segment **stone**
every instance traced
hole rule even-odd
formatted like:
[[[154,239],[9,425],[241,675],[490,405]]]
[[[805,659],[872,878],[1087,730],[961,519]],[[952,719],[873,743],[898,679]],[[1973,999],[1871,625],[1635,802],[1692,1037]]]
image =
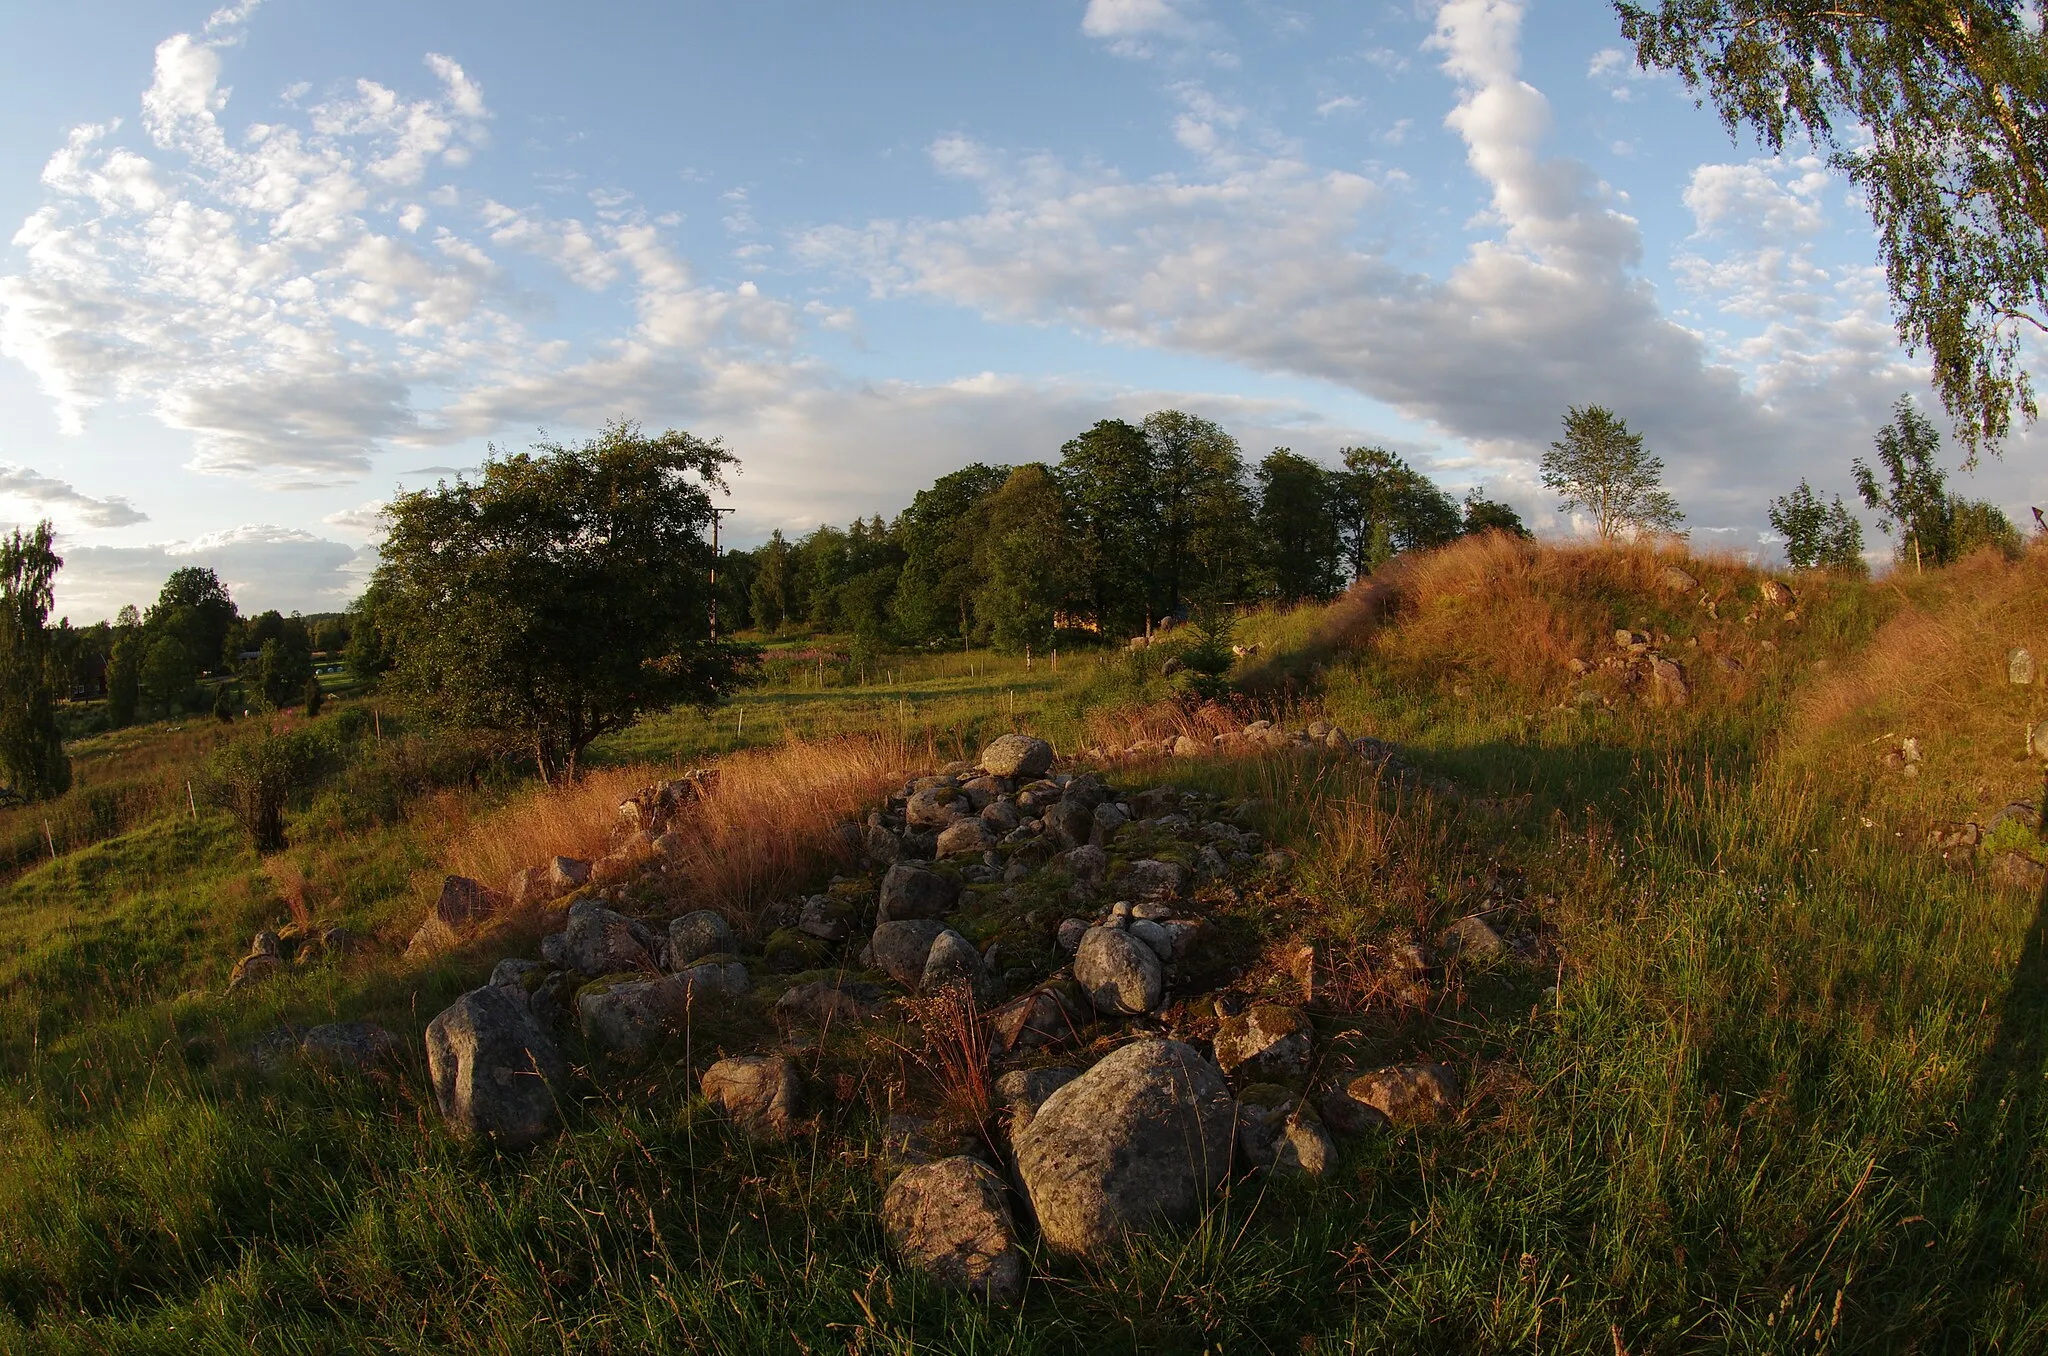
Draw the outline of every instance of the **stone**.
[[[1210,746],[1186,733],[1175,737],[1171,750],[1175,756],[1186,758],[1195,757],[1209,752]]]
[[[986,775],[972,778],[962,783],[960,789],[967,797],[973,811],[979,813],[1007,792],[1009,784],[1006,779],[994,776]]]
[[[644,1063],[667,1038],[680,1033],[687,1023],[692,996],[690,983],[678,974],[651,978],[628,977],[592,982],[578,991],[575,1001],[579,1025],[586,1042],[624,1063]]]
[[[1047,807],[1043,814],[1044,831],[1060,845],[1069,848],[1088,843],[1093,832],[1096,804],[1077,797],[1067,797]]]
[[[1345,1092],[1351,1099],[1377,1111],[1396,1127],[1434,1124],[1450,1118],[1456,1112],[1461,1096],[1460,1076],[1450,1065],[1398,1065],[1359,1075],[1346,1085]]]
[[[734,959],[706,958],[678,972],[674,977],[683,981],[689,988],[693,1001],[744,996],[751,989],[751,979],[744,964]]]
[[[1164,990],[1163,966],[1156,952],[1122,930],[1095,926],[1085,933],[1075,955],[1074,976],[1097,1011],[1109,1016],[1138,1015],[1152,1011],[1160,1003]]]
[[[1651,672],[1655,690],[1660,699],[1672,705],[1685,705],[1689,699],[1690,691],[1682,667],[1676,662],[1661,656],[1651,658]]]
[[[763,958],[770,969],[778,973],[793,973],[817,968],[827,963],[830,949],[823,940],[793,927],[776,928],[763,942]]]
[[[955,787],[932,787],[917,792],[908,799],[905,812],[908,825],[916,829],[942,830],[961,818],[969,802]]]
[[[820,980],[796,986],[785,992],[775,1003],[773,1013],[786,1023],[825,1028],[870,1020],[881,1013],[882,990],[874,984],[841,979],[836,981]]]
[[[1498,954],[1506,949],[1506,943],[1501,934],[1483,916],[1471,915],[1457,921],[1443,932],[1441,942],[1445,950],[1466,957],[1482,957]]]
[[[961,884],[951,876],[906,862],[900,862],[888,869],[880,883],[877,920],[882,923],[913,919],[930,919],[942,917],[951,911],[959,896]]]
[[[941,860],[956,857],[978,858],[995,845],[996,837],[980,817],[959,819],[939,833],[935,846],[936,857]]]
[[[1313,1045],[1313,1027],[1301,1009],[1273,1004],[1257,1004],[1240,1014],[1222,1019],[1212,1042],[1218,1065],[1239,1082],[1295,1083],[1306,1076]]]
[[[425,1037],[430,1079],[442,1115],[458,1137],[488,1140],[501,1149],[516,1150],[530,1147],[550,1135],[559,1123],[557,1100],[567,1085],[568,1069],[555,1045],[521,997],[501,986],[487,986],[464,995],[430,1022]]]
[[[449,949],[470,937],[483,924],[511,907],[510,897],[467,877],[447,876],[434,907],[409,941],[407,957],[418,958]]]
[[[1016,793],[1016,801],[1021,811],[1027,814],[1037,814],[1063,798],[1063,791],[1058,783],[1042,779],[1024,784]]]
[[[2029,831],[2038,832],[2041,823],[2039,812],[2031,802],[2017,801],[2005,806],[1992,816],[1985,829],[1986,834],[1994,832],[2004,823],[2016,821]]]
[[[1022,1298],[1026,1258],[1015,1242],[1015,1229],[1002,1180],[987,1164],[962,1155],[905,1170],[889,1187],[882,1206],[882,1224],[893,1248],[905,1264],[916,1267],[942,1288],[966,1292],[988,1302],[1010,1304]]]
[[[1991,875],[1994,882],[2000,886],[2030,891],[2040,890],[2044,877],[2044,866],[2026,854],[2015,850],[2007,850],[1996,855],[1991,866]]]
[[[932,945],[941,933],[949,931],[943,923],[934,919],[904,919],[885,922],[877,926],[870,944],[873,965],[903,987],[914,990],[921,982]]]
[[[589,882],[592,871],[592,864],[586,860],[557,855],[545,865],[550,898],[559,897],[573,892]]]
[[[2031,727],[2028,734],[2028,753],[2038,759],[2048,760],[2048,721],[2044,721]]]
[[[2035,675],[2035,663],[2030,651],[2024,647],[2015,647],[2008,652],[2007,673],[2009,683],[2015,685],[2032,685]]]
[[[668,830],[658,835],[653,840],[652,847],[654,854],[665,861],[672,863],[681,861],[689,848],[690,842],[684,835],[673,830]]]
[[[494,967],[488,982],[492,986],[506,987],[519,991],[522,995],[526,992],[529,975],[545,968],[543,963],[524,958],[509,957],[499,961]]]
[[[1024,1132],[1039,1109],[1052,1094],[1080,1076],[1081,1070],[1069,1067],[1043,1067],[1008,1071],[999,1077],[994,1088],[996,1100],[1007,1112],[1009,1133],[1013,1139]]]
[[[253,953],[238,960],[232,969],[227,986],[227,992],[235,992],[260,984],[284,968],[284,962],[275,954]]]
[[[1045,740],[1026,735],[1013,733],[999,737],[982,750],[979,761],[981,768],[991,775],[1027,781],[1042,777],[1050,770],[1054,757],[1054,749]]]
[[[1149,919],[1133,919],[1128,926],[1129,934],[1151,948],[1163,963],[1173,960],[1173,937],[1160,923]]]
[[[1300,1100],[1279,1087],[1248,1088],[1239,1106],[1238,1151],[1245,1161],[1274,1178],[1324,1176],[1336,1159],[1336,1146],[1319,1119]]]
[[[898,1113],[887,1117],[882,1128],[880,1149],[883,1163],[891,1172],[899,1172],[905,1168],[925,1165],[951,1155],[948,1147],[933,1130],[934,1123],[931,1118]]]
[[[1189,870],[1175,862],[1147,859],[1131,861],[1111,882],[1118,893],[1135,903],[1144,901],[1167,902],[1179,899],[1185,895],[1189,881]]]
[[[1695,576],[1677,566],[1667,565],[1659,571],[1658,586],[1672,592],[1693,592],[1699,587],[1699,582]]]
[[[1084,844],[1062,854],[1053,863],[1078,881],[1089,882],[1099,882],[1107,875],[1109,867],[1109,856],[1100,846]]]
[[[631,971],[656,971],[661,942],[646,925],[593,902],[582,899],[570,907],[563,943],[563,965],[591,978]]]
[[[1782,608],[1793,606],[1796,602],[1796,596],[1790,588],[1777,580],[1767,578],[1759,584],[1759,595],[1766,604]]]
[[[963,935],[949,928],[942,931],[933,939],[917,986],[920,992],[931,993],[963,987],[978,996],[984,996],[989,988],[989,977],[979,952]]]
[[[548,873],[544,867],[529,867],[515,870],[508,879],[506,894],[515,908],[547,901],[551,897]]]
[[[796,926],[802,932],[829,943],[843,942],[853,933],[854,913],[850,905],[831,896],[821,894],[807,898],[800,911]]]
[[[543,963],[557,967],[564,966],[565,944],[565,933],[557,932],[543,936],[539,945],[539,950]]]
[[[1086,919],[1070,917],[1062,920],[1058,927],[1056,935],[1056,944],[1061,952],[1070,955],[1076,951],[1090,925]]]
[[[1089,834],[1089,842],[1098,847],[1107,847],[1130,817],[1127,811],[1121,806],[1111,802],[1106,802],[1097,806],[1092,813]]]
[[[1006,796],[991,803],[981,811],[980,819],[990,832],[1000,837],[1017,830],[1022,822],[1017,806]]]
[[[1387,1128],[1390,1124],[1386,1116],[1375,1108],[1352,1098],[1346,1087],[1340,1086],[1328,1091],[1320,1101],[1321,1118],[1325,1125],[1341,1134],[1354,1135]]]
[[[989,1015],[991,1054],[1000,1054],[1055,1044],[1076,1037],[1095,1015],[1087,996],[1073,979],[1058,979],[1001,1006]]]
[[[704,956],[733,952],[733,935],[728,921],[723,914],[715,910],[705,909],[693,911],[670,920],[667,930],[667,959],[670,969],[679,969]]]
[[[395,1062],[402,1048],[399,1037],[379,1025],[365,1021],[350,1021],[316,1026],[306,1030],[298,1048],[308,1062],[334,1069],[364,1071]]]
[[[863,842],[865,852],[870,861],[886,867],[899,861],[904,856],[904,843],[902,838],[882,825],[872,825],[866,830]]]
[[[1047,1243],[1056,1250],[1093,1260],[1107,1257],[1135,1233],[1187,1223],[1197,1215],[1229,1172],[1235,1135],[1233,1103],[1221,1073],[1195,1049],[1181,1042],[1153,1039],[1126,1044],[1050,1095],[1013,1142],[1017,1174]]]
[[[721,1059],[704,1072],[701,1087],[707,1100],[749,1135],[761,1139],[785,1139],[793,1132],[802,1101],[796,1069],[786,1058],[776,1055],[748,1055]]]

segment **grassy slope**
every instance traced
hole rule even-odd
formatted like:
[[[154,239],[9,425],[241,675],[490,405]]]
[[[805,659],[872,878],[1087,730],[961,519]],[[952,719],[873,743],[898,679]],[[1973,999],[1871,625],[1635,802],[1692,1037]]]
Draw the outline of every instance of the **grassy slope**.
[[[2041,1346],[2042,1223],[2022,1206],[2039,1187],[2048,954],[2037,906],[1917,847],[1927,817],[1977,817],[2034,786],[2007,728],[2034,713],[2038,690],[2003,686],[2003,653],[2041,613],[2048,561],[1969,565],[1942,578],[1806,588],[1795,623],[1750,612],[1755,577],[1715,562],[1689,565],[1720,596],[1719,619],[1656,587],[1654,559],[1473,548],[1415,565],[1382,594],[1393,616],[1305,611],[1248,624],[1276,700],[1403,743],[1465,794],[1395,801],[1351,764],[1204,761],[1128,772],[1273,800],[1276,833],[1308,851],[1298,889],[1253,897],[1244,914],[1273,944],[1320,943],[1334,982],[1321,1021],[1332,1057],[1458,1059],[1483,1090],[1460,1128],[1354,1143],[1335,1178],[1314,1189],[1241,1187],[1193,1234],[1155,1241],[1126,1265],[1082,1271],[1053,1263],[1021,1313],[988,1313],[894,1271],[871,1219],[880,1189],[863,1089],[901,1077],[884,1049],[829,1044],[816,1058],[853,1095],[826,1103],[833,1134],[781,1151],[736,1144],[692,1102],[682,1066],[579,1108],[571,1134],[522,1163],[462,1151],[440,1132],[417,1062],[387,1083],[257,1075],[231,1052],[280,1017],[371,1016],[414,1038],[448,995],[481,977],[488,955],[458,956],[421,973],[374,965],[301,974],[245,1000],[179,999],[195,983],[215,990],[251,928],[280,919],[279,875],[327,916],[401,937],[447,841],[504,792],[421,797],[398,823],[313,834],[267,874],[217,820],[169,817],[21,877],[0,900],[0,1344],[58,1350],[633,1350],[657,1344],[704,1350],[1824,1350]],[[1076,745],[1115,726],[1089,703],[1134,694],[1119,664],[1069,663],[1059,679],[980,656],[915,661],[882,685],[750,696],[747,739],[894,724],[941,754],[1016,722]],[[1395,1012],[1368,996],[1373,949],[1399,929],[1458,917],[1508,868],[1565,948],[1556,973],[1460,972],[1434,1013]],[[1650,710],[1604,674],[1580,684],[1562,661],[1595,658],[1616,625],[1663,632],[1696,688],[1684,710]],[[723,714],[648,722],[605,750],[612,759],[687,760],[730,746]],[[1915,784],[1883,771],[1876,749],[1904,732],[1922,737],[1929,771]]]

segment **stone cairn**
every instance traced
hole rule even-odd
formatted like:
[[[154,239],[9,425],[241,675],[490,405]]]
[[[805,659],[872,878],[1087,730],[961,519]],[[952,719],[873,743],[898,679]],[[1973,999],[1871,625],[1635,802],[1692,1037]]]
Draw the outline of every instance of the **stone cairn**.
[[[510,957],[428,1025],[427,1064],[440,1109],[455,1134],[516,1150],[539,1143],[558,1130],[572,1075],[562,1042],[574,1035],[595,1066],[645,1064],[682,1033],[696,1012],[766,1012],[785,1037],[715,1061],[700,1080],[704,1099],[746,1135],[781,1140],[813,1127],[801,1059],[825,1031],[901,1019],[907,1003],[968,1003],[985,1030],[997,1126],[967,1148],[927,1119],[885,1117],[883,1226],[899,1255],[939,1283],[1002,1302],[1019,1298],[1027,1275],[1019,1225],[1027,1220],[1054,1252],[1101,1259],[1138,1232],[1187,1223],[1234,1172],[1314,1179],[1332,1166],[1336,1135],[1429,1124],[1458,1115],[1465,1082],[1449,1064],[1406,1064],[1330,1076],[1310,1013],[1289,1002],[1259,1002],[1213,986],[1243,977],[1212,964],[1210,910],[1245,884],[1278,886],[1295,862],[1260,836],[1260,806],[1162,786],[1121,794],[1092,771],[1055,771],[1052,746],[1029,735],[1003,735],[969,761],[914,779],[840,837],[870,870],[769,910],[758,950],[719,912],[704,909],[661,920],[628,915],[616,883],[631,869],[661,870],[667,822],[695,793],[670,782],[627,800],[616,866],[559,859],[521,874],[487,906],[551,899],[562,926],[541,939],[538,957]],[[1401,779],[1415,780],[1392,747],[1324,726],[1289,732],[1260,721],[1222,743],[1366,759]],[[1473,915],[1440,940],[1444,953],[1514,962],[1540,958],[1534,936]],[[458,936],[476,926],[480,886],[452,881],[426,925]],[[1414,983],[1437,962],[1419,945],[1405,948]]]

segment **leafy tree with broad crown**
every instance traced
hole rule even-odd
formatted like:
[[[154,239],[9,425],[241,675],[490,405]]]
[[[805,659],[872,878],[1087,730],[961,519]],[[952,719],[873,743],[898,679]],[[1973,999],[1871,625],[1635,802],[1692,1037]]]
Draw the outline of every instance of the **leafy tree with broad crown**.
[[[183,644],[197,671],[206,672],[233,663],[234,657],[225,653],[226,643],[240,614],[225,585],[211,568],[193,566],[176,569],[167,580],[154,604],[142,621],[154,633],[175,635]]]
[[[1151,454],[1153,509],[1155,513],[1153,599],[1158,615],[1177,615],[1191,598],[1216,599],[1241,597],[1248,589],[1254,551],[1251,526],[1253,508],[1239,444],[1217,424],[1175,409],[1148,414],[1143,426]]]
[[[31,801],[58,796],[70,787],[71,771],[56,718],[60,676],[54,661],[48,617],[54,602],[54,578],[64,562],[53,550],[53,526],[46,519],[26,534],[18,528],[0,542],[0,772],[15,793]]]
[[[1488,532],[1500,532],[1514,538],[1527,539],[1532,536],[1519,514],[1511,505],[1484,497],[1483,487],[1475,486],[1466,492],[1462,505],[1462,535],[1468,536]]]
[[[999,490],[987,500],[987,526],[980,540],[978,572],[984,582],[976,600],[976,613],[988,624],[992,646],[1003,653],[1046,652],[1053,642],[1056,617],[1081,583],[1068,533],[1068,509],[1058,481],[1043,464],[1031,463],[1014,469]]]
[[[1398,552],[1443,545],[1460,534],[1461,522],[1457,503],[1393,452],[1375,445],[1342,449],[1343,469],[1333,480],[1342,554],[1355,582],[1373,572]]]
[[[1339,536],[1330,473],[1322,466],[1285,448],[1275,448],[1261,463],[1255,475],[1259,486],[1258,532],[1263,549],[1266,584],[1283,601],[1327,598],[1338,590]]]
[[[139,676],[139,686],[143,705],[150,715],[157,717],[167,716],[183,710],[191,703],[196,690],[198,667],[186,644],[177,634],[166,632],[152,636],[145,630],[147,642],[142,654]]]
[[[1824,504],[1804,478],[1792,493],[1772,499],[1766,512],[1773,529],[1785,538],[1785,550],[1789,562],[1797,571],[1817,568],[1862,570],[1862,523],[1847,510],[1838,494],[1830,504]]]
[[[522,740],[546,780],[573,778],[588,743],[648,712],[686,703],[708,707],[737,689],[755,663],[752,648],[708,638],[711,497],[735,459],[719,444],[674,429],[651,437],[621,418],[578,447],[542,442],[529,453],[490,456],[477,478],[398,496],[385,512],[389,527],[378,572],[390,591],[389,631],[394,643],[393,685],[432,716]]]
[[[1073,543],[1086,579],[1085,590],[1094,619],[1105,633],[1117,637],[1141,633],[1153,615],[1156,534],[1158,527],[1153,449],[1144,429],[1123,420],[1103,420],[1062,446],[1058,476],[1074,519]]]
[[[2039,413],[2024,361],[2028,344],[2048,334],[2048,61],[2048,38],[2035,7],[2004,0],[1660,0],[1651,8],[1620,0],[1615,10],[1643,68],[1670,70],[1713,102],[1730,134],[1746,126],[1775,154],[1795,132],[1832,151],[1831,162],[1856,185],[1876,228],[1899,335],[1909,350],[1928,350],[1935,386],[1966,450],[1966,466],[2009,434],[2015,411],[2029,424]]]
[[[1560,512],[1581,508],[1593,516],[1599,537],[1607,541],[1655,530],[1674,531],[1684,516],[1675,499],[1661,488],[1663,461],[1647,452],[1642,435],[1629,430],[1624,420],[1603,406],[1570,407],[1564,419],[1565,438],[1552,443],[1541,460],[1541,483],[1561,495]]]

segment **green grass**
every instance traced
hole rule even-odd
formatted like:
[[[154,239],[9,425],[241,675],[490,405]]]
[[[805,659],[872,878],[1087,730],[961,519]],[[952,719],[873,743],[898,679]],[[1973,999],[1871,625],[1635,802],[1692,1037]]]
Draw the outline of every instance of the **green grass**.
[[[1807,627],[1739,693],[1709,694],[1684,711],[1581,710],[1531,682],[1457,683],[1391,650],[1336,654],[1282,699],[1405,746],[1459,795],[1398,791],[1352,763],[1315,758],[1165,763],[1127,776],[1267,800],[1271,834],[1304,853],[1295,882],[1250,892],[1226,920],[1247,943],[1313,941],[1344,962],[1403,929],[1458,918],[1505,872],[1563,944],[1555,969],[1462,972],[1434,1014],[1329,1011],[1318,1017],[1324,1049],[1458,1062],[1481,1090],[1460,1126],[1348,1143],[1338,1173],[1316,1186],[1236,1186],[1194,1230],[1151,1239],[1124,1263],[1083,1268],[1044,1257],[1023,1308],[993,1311],[933,1290],[891,1263],[873,1219],[883,1185],[866,1091],[901,1077],[901,1061],[872,1043],[828,1041],[808,1058],[825,1089],[825,1133],[780,1149],[736,1141],[691,1098],[689,1072],[747,1034],[704,1029],[678,1060],[571,1106],[569,1133],[525,1160],[503,1160],[456,1145],[440,1129],[417,1052],[419,1031],[494,958],[461,953],[420,971],[369,962],[297,973],[246,998],[218,997],[227,966],[254,927],[282,919],[277,888],[220,818],[169,815],[19,876],[0,900],[0,1348],[41,1351],[1415,1351],[1761,1352],[2044,1349],[2043,1080],[2048,1071],[2048,924],[2039,905],[1919,851],[1903,791],[1856,766],[1780,756],[1814,676],[1855,662],[1892,608],[1874,589],[1815,600]],[[704,759],[737,745],[894,726],[949,756],[1014,723],[1078,745],[1093,703],[1158,694],[1113,656],[1062,656],[1062,673],[984,655],[882,659],[882,674],[806,687],[796,665],[734,710],[653,718],[602,745],[604,761]],[[292,851],[332,921],[402,931],[443,823],[418,799],[399,816],[315,819]],[[275,1022],[370,1016],[406,1036],[414,1055],[382,1081],[260,1074],[235,1052]],[[1317,616],[1309,610],[1245,623],[1267,652],[1307,647]],[[1648,603],[1618,595],[1619,625]]]

